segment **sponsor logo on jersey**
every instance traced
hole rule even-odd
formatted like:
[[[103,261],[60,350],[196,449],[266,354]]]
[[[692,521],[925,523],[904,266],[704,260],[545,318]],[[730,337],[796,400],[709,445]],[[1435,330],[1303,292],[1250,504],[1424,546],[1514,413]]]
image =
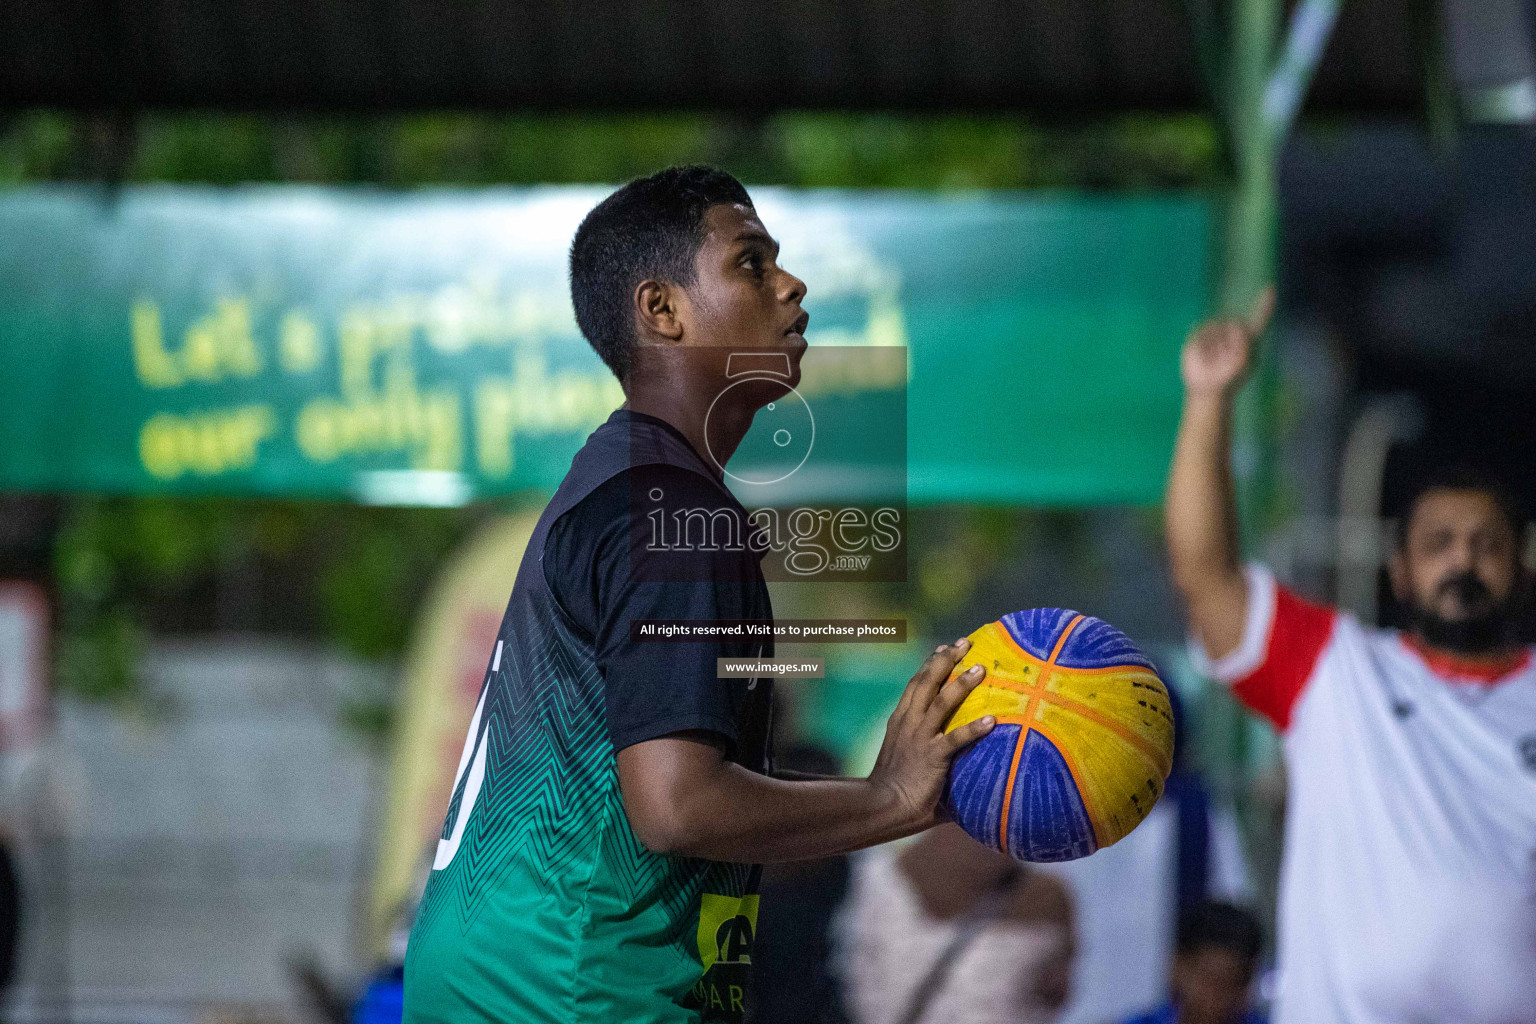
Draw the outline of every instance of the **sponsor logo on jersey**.
[[[707,893],[701,896],[700,919],[698,933],[698,949],[703,970],[707,973],[714,964],[751,964],[750,950],[757,923],[759,896],[730,897]]]
[[[692,993],[692,1000],[701,1009],[703,1020],[740,1022],[744,1016],[747,973],[751,963],[751,948],[757,925],[759,895],[729,897],[705,892],[701,897],[700,917],[697,938],[702,974]]]

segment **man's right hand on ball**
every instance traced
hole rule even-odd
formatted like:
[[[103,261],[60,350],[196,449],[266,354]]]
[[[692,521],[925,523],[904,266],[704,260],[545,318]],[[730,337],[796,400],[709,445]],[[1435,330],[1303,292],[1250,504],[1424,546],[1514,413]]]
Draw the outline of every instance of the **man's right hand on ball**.
[[[945,734],[945,725],[968,695],[984,678],[985,670],[979,664],[950,680],[950,675],[971,645],[967,638],[939,647],[930,655],[909,682],[897,706],[889,718],[882,746],[868,781],[888,793],[914,825],[924,827],[939,822],[937,807],[945,786],[950,763],[957,752],[989,733],[996,723],[992,716],[985,716]]]

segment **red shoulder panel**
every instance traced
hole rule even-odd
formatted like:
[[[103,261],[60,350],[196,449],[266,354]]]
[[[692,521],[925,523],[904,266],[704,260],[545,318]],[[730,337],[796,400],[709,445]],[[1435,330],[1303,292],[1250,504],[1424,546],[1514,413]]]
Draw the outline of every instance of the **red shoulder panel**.
[[[1232,691],[1245,706],[1266,718],[1283,732],[1288,726],[1294,704],[1306,686],[1321,654],[1331,637],[1337,615],[1335,610],[1303,600],[1284,587],[1277,587],[1275,611],[1262,663],[1256,670],[1233,684]]]

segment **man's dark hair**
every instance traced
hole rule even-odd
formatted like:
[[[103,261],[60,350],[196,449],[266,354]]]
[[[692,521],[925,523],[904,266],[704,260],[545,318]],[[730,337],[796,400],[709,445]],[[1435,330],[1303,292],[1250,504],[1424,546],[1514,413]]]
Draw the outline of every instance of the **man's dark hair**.
[[[1262,926],[1252,913],[1231,903],[1213,900],[1205,900],[1190,907],[1179,916],[1176,944],[1179,953],[1191,953],[1203,948],[1214,947],[1232,952],[1249,961],[1256,960],[1263,946]]]
[[[627,377],[636,340],[631,303],[632,292],[640,282],[653,277],[687,287],[694,283],[696,256],[704,238],[705,211],[717,204],[753,205],[742,183],[726,172],[703,166],[683,166],[631,181],[598,204],[584,219],[575,235],[570,252],[571,293],[578,327],[597,353],[622,382]]]
[[[1429,492],[1439,490],[1457,490],[1482,492],[1491,496],[1507,520],[1517,540],[1521,538],[1525,527],[1525,514],[1521,501],[1499,477],[1482,467],[1472,463],[1429,460],[1413,476],[1405,493],[1396,537],[1399,548],[1406,545],[1409,525],[1420,501]]]

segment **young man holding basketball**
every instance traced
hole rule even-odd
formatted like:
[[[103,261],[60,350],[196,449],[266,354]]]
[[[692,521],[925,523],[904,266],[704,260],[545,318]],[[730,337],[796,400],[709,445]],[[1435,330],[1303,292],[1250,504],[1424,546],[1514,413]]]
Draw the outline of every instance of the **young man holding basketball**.
[[[702,511],[712,530],[722,516],[732,537],[747,536],[746,512],[722,484],[723,468],[760,408],[784,389],[725,387],[730,352],[767,353],[788,368],[792,387],[805,346],[804,284],[776,264],[778,250],[741,185],[722,171],[677,167],[631,183],[598,204],[576,233],[571,253],[572,294],[580,329],[625,387],[626,403],[588,439],[530,538],[474,716],[434,867],[408,947],[405,1018],[408,1023],[481,1021],[739,1021],[744,1013],[759,864],[829,856],[915,833],[933,825],[951,756],[992,727],[987,719],[945,735],[942,726],[983,673],[947,680],[967,642],[939,647],[912,678],[892,716],[876,766],[867,779],[786,780],[767,775],[769,679],[717,679],[717,657],[766,657],[772,644],[725,641],[654,643],[632,640],[631,625],[644,620],[764,620],[772,615],[758,559],[752,550],[659,550],[646,512]]]
[[[1278,1024],[1398,1024],[1421,1021],[1496,1024],[1536,1021],[1536,658],[1513,634],[1528,582],[1520,558],[1524,519],[1499,486],[1470,471],[1445,469],[1422,480],[1405,511],[1390,564],[1390,582],[1412,621],[1406,633],[1370,628],[1347,614],[1304,601],[1279,584],[1265,567],[1239,563],[1230,457],[1231,411],[1273,299],[1266,297],[1251,323],[1217,319],[1198,328],[1183,347],[1184,409],[1167,494],[1167,537],[1173,574],[1212,675],[1282,732],[1289,782],[1280,899]]]

